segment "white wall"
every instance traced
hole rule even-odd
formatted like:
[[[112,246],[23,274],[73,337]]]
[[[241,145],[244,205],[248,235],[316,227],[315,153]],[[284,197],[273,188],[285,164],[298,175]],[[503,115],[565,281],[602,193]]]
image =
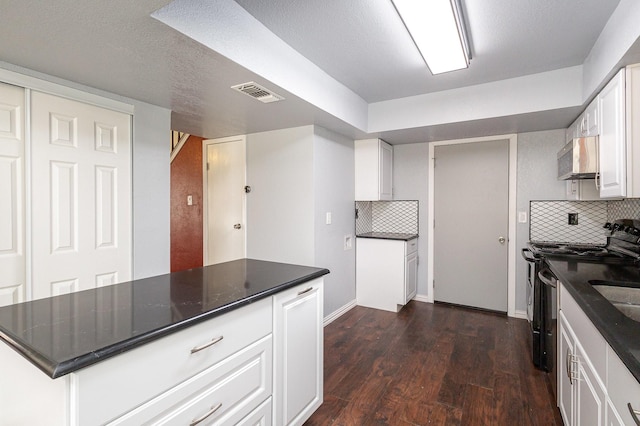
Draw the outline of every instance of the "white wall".
[[[315,260],[316,266],[328,268],[331,273],[325,277],[325,296],[324,305],[325,317],[355,300],[355,218],[354,147],[354,141],[317,126],[313,129],[315,134],[314,151],[315,235]],[[352,235],[353,249],[344,250],[344,235]],[[332,225],[326,225],[325,219],[327,211],[332,213]]]
[[[534,200],[557,200],[566,199],[565,188],[565,181],[557,181],[557,152],[564,146],[565,129],[518,134],[517,183],[517,212],[525,211],[529,216],[529,201]],[[516,311],[526,311],[526,286],[527,264],[520,254],[520,250],[525,247],[529,237],[529,219],[525,224],[517,223],[516,236],[516,246],[518,250],[516,258]]]
[[[314,266],[314,241],[313,126],[293,128],[247,135],[247,183],[252,189],[247,196],[247,257],[257,259]]]
[[[169,156],[171,117],[171,110],[136,101],[134,103],[133,138],[134,142],[132,155],[133,167],[132,173],[133,191],[133,278],[138,279],[170,272],[170,165]]]
[[[398,200],[419,200],[419,226],[418,255],[419,259],[418,268],[418,280],[417,295],[427,298],[427,255],[428,223],[427,219],[428,193],[428,143],[420,143],[416,144],[394,145],[394,165],[393,176],[394,190],[393,199]]]

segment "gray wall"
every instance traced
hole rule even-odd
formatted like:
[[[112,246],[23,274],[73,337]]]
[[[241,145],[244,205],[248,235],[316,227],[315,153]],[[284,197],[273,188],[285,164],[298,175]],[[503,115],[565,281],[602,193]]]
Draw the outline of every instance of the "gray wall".
[[[417,295],[427,297],[427,256],[428,220],[427,216],[428,198],[428,155],[429,147],[428,143],[394,145],[393,196],[394,200],[419,200],[419,229],[418,252],[419,261],[418,266],[418,280]]]
[[[518,134],[517,185],[517,210],[529,212],[529,200],[549,200],[565,198],[565,183],[557,180],[556,154],[564,142],[564,129]],[[420,227],[418,279],[418,295],[427,297],[426,242],[428,234],[427,219],[428,187],[428,143],[417,143],[419,144],[394,145],[394,199],[418,199],[420,204]],[[526,263],[520,256],[520,248],[524,247],[529,237],[529,222],[525,224],[517,224],[516,235],[516,245],[518,252],[516,259],[516,311],[526,311]]]
[[[556,154],[564,146],[565,129],[518,134],[517,183],[517,212],[527,211],[527,223],[517,223],[516,234],[516,246],[518,250],[516,258],[516,311],[526,311],[526,263],[520,254],[520,249],[524,247],[529,239],[529,201],[534,200],[559,200],[566,199],[566,182],[557,180],[557,169]]]
[[[354,141],[322,128],[315,127],[314,159],[315,205],[315,264],[327,268],[332,272],[325,279],[325,295],[324,308],[326,316],[355,300],[355,242],[354,238],[355,220],[354,199],[355,195],[354,170]],[[352,249],[344,250],[344,235],[352,235]],[[325,219],[326,212],[332,212],[332,225],[326,225]]]

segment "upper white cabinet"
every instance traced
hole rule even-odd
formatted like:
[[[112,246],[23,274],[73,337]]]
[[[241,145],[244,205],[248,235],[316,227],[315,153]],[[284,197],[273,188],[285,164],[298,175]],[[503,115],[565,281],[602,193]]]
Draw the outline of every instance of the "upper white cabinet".
[[[393,151],[393,147],[380,139],[355,140],[355,199],[359,201],[369,201],[392,200]]]
[[[598,106],[600,118],[599,127],[599,174],[600,196],[604,198],[617,198],[627,196],[626,177],[626,146],[625,123],[625,79],[626,73],[623,69],[608,83],[598,96]]]

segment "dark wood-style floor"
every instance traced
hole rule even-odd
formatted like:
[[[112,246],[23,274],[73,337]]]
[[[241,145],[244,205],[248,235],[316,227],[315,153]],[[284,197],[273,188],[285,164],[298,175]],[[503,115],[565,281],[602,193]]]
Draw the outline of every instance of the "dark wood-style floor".
[[[501,315],[446,305],[421,303],[412,301],[397,314],[357,306],[325,328],[324,403],[304,425],[314,425],[563,425],[552,397],[546,374],[534,368],[531,361],[528,322]]]

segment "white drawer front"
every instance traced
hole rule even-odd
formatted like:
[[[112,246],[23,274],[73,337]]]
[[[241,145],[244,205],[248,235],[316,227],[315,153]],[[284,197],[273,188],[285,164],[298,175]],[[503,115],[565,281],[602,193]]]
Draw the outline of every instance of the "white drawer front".
[[[270,297],[185,329],[72,374],[72,410],[81,425],[103,424],[127,412],[213,365],[272,332],[272,309],[271,298]],[[192,354],[191,349],[205,344],[222,336],[222,340],[207,348]]]
[[[270,397],[272,386],[272,337],[268,336],[245,349],[177,386],[113,422],[112,425],[174,425],[178,424],[189,425],[197,422],[202,425],[223,425],[236,424],[254,411],[259,404]],[[260,419],[259,415],[255,418]]]
[[[235,426],[272,426],[272,397],[270,397],[252,412],[239,422]]]

